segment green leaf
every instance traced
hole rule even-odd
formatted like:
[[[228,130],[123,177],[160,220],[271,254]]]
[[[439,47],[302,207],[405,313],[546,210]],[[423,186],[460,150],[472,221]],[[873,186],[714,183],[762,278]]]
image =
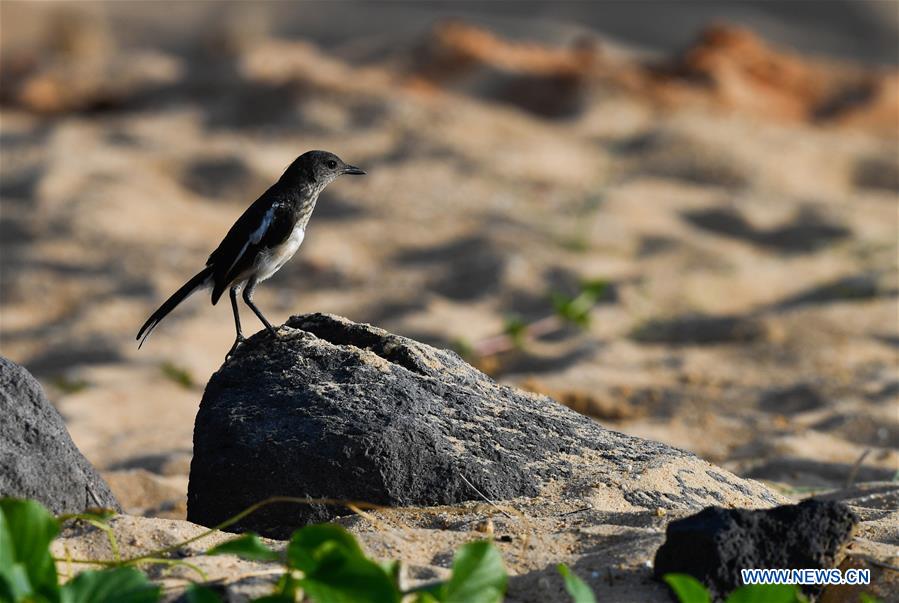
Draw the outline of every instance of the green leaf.
[[[81,513],[67,514],[57,516],[57,521],[61,524],[68,521],[80,520],[89,521],[93,521],[101,523],[105,523],[116,514],[112,509],[100,508],[94,508]]]
[[[327,563],[317,571],[300,580],[299,583],[309,598],[317,603],[400,603],[401,595],[391,578],[377,564],[370,560],[357,558],[343,558],[340,563]]]
[[[469,340],[462,338],[458,338],[451,341],[450,347],[460,356],[464,358],[472,358],[474,355],[474,347]]]
[[[511,339],[516,348],[523,348],[525,337],[527,330],[527,323],[519,316],[514,315],[506,317],[503,328],[504,333]]]
[[[20,563],[14,563],[8,568],[3,568],[0,572],[0,601],[19,601],[34,596],[34,590],[30,582],[27,571],[24,565]]]
[[[377,563],[367,558],[353,536],[342,527],[332,524],[321,524],[304,527],[294,533],[288,546],[288,567],[303,571],[304,576],[298,583],[308,597],[317,603],[399,603],[401,596],[392,574]]]
[[[72,379],[62,375],[55,378],[51,383],[64,394],[72,394],[77,393],[87,388],[91,384],[84,379]]]
[[[276,585],[273,596],[282,597],[292,602],[296,599],[300,590],[299,580],[289,570],[281,576]]]
[[[592,301],[587,300],[582,296],[573,299],[561,293],[551,293],[551,300],[557,315],[565,321],[580,327],[585,327],[589,325],[589,311],[593,304]]]
[[[59,524],[41,504],[32,500],[7,499],[0,500],[0,592],[9,592],[14,599],[35,595],[54,601],[58,600],[59,589],[55,565],[49,551],[49,546],[59,530]]]
[[[148,580],[145,575],[135,568],[125,567],[96,571],[86,571],[79,574],[61,588],[61,603],[156,603],[161,597],[161,588]]]
[[[566,590],[571,597],[574,603],[596,603],[596,599],[593,592],[586,583],[577,576],[571,572],[567,565],[563,564],[558,564],[557,570],[563,578]]]
[[[186,389],[190,389],[194,387],[195,382],[191,374],[187,369],[180,367],[169,361],[165,361],[159,366],[164,376],[175,383]]]
[[[221,603],[222,600],[219,596],[217,592],[210,588],[201,584],[190,584],[183,595],[187,603]]]
[[[431,601],[442,601],[441,597],[447,582],[439,581],[421,585],[407,591],[405,593],[414,595],[419,598],[412,601],[424,600]]]
[[[758,584],[742,586],[731,593],[727,598],[725,603],[799,603],[806,600],[796,585],[781,584],[770,584],[768,585]]]
[[[239,537],[222,543],[209,549],[205,554],[212,555],[232,554],[244,559],[258,561],[274,561],[280,558],[279,554],[271,549],[262,542],[258,535],[251,533],[247,533]]]
[[[389,576],[394,584],[399,588],[401,565],[400,561],[396,560],[391,560],[389,561],[379,562],[379,565],[384,572]]]
[[[502,601],[507,582],[507,575],[499,552],[489,541],[478,541],[464,545],[457,553],[454,560],[450,580],[444,584],[438,597],[443,603],[497,603]]]
[[[600,299],[608,287],[608,282],[603,279],[589,279],[581,282],[581,293],[590,297],[594,303]]]
[[[340,544],[349,556],[365,558],[364,554],[352,534],[340,526],[333,524],[317,524],[307,526],[294,532],[288,545],[287,552],[287,561],[288,567],[306,572],[315,570],[318,564],[314,554],[321,545],[327,542],[334,542]]]
[[[879,599],[874,596],[864,592],[859,596],[859,603],[881,603]],[[899,473],[896,474],[899,475]]]
[[[676,595],[680,603],[710,603],[711,599],[706,587],[692,576],[685,574],[670,573],[664,576],[665,581]]]

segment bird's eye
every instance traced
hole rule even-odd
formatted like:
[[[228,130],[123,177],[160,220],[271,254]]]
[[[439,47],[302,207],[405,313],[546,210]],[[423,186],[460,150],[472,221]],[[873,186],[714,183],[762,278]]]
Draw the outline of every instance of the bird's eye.
[[[329,160],[327,163],[327,167],[330,169],[334,169],[338,166],[337,165],[336,161],[333,160]]]

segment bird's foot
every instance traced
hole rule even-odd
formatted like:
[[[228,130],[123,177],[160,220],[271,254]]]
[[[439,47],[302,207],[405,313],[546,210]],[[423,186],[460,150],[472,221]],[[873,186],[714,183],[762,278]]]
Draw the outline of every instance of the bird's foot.
[[[235,352],[240,345],[246,341],[245,337],[241,335],[238,335],[235,340],[232,346],[226,355],[225,359],[226,363]]]

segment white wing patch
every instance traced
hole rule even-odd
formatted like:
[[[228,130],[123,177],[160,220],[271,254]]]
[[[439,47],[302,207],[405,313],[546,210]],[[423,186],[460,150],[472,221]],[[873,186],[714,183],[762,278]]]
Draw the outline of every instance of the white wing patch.
[[[252,233],[247,241],[226,272],[227,275],[241,258],[250,244],[257,244],[262,238],[274,219],[275,209],[274,204],[265,214],[258,228]]]
[[[265,214],[260,225],[250,236],[249,242],[255,244],[260,241],[271,224],[274,217],[275,209],[274,204]],[[244,250],[247,249],[245,245]],[[243,251],[241,253],[242,256]]]

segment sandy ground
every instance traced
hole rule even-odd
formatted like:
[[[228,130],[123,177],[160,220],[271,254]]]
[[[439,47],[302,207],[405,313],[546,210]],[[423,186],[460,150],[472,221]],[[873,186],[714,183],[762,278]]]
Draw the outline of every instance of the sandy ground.
[[[395,48],[377,40],[332,54],[304,42],[275,40],[264,31],[241,36],[226,28],[210,30],[187,52],[120,45],[117,32],[77,18],[34,68],[34,57],[6,54],[5,76],[50,74],[2,106],[0,160],[0,352],[35,372],[62,413],[79,448],[103,471],[128,511],[158,517],[183,517],[193,420],[202,390],[234,338],[229,307],[198,295],[176,311],[139,352],[133,337],[146,316],[201,265],[238,215],[304,149],[325,148],[370,172],[366,178],[341,180],[325,191],[300,254],[258,292],[257,301],[274,323],[300,312],[327,311],[441,345],[477,350],[515,316],[527,322],[553,315],[552,292],[576,295],[583,279],[602,279],[608,284],[586,328],[566,327],[501,354],[471,358],[499,379],[552,395],[614,429],[674,444],[744,476],[770,481],[790,495],[894,478],[899,467],[899,326],[897,322],[897,130],[767,118],[755,112],[712,110],[700,104],[664,108],[601,77],[580,79],[574,108],[555,118],[538,115],[526,101],[543,80],[506,82],[502,69],[476,69],[461,80],[420,80],[417,48],[427,29]],[[247,329],[259,327],[250,313],[243,311]]]

